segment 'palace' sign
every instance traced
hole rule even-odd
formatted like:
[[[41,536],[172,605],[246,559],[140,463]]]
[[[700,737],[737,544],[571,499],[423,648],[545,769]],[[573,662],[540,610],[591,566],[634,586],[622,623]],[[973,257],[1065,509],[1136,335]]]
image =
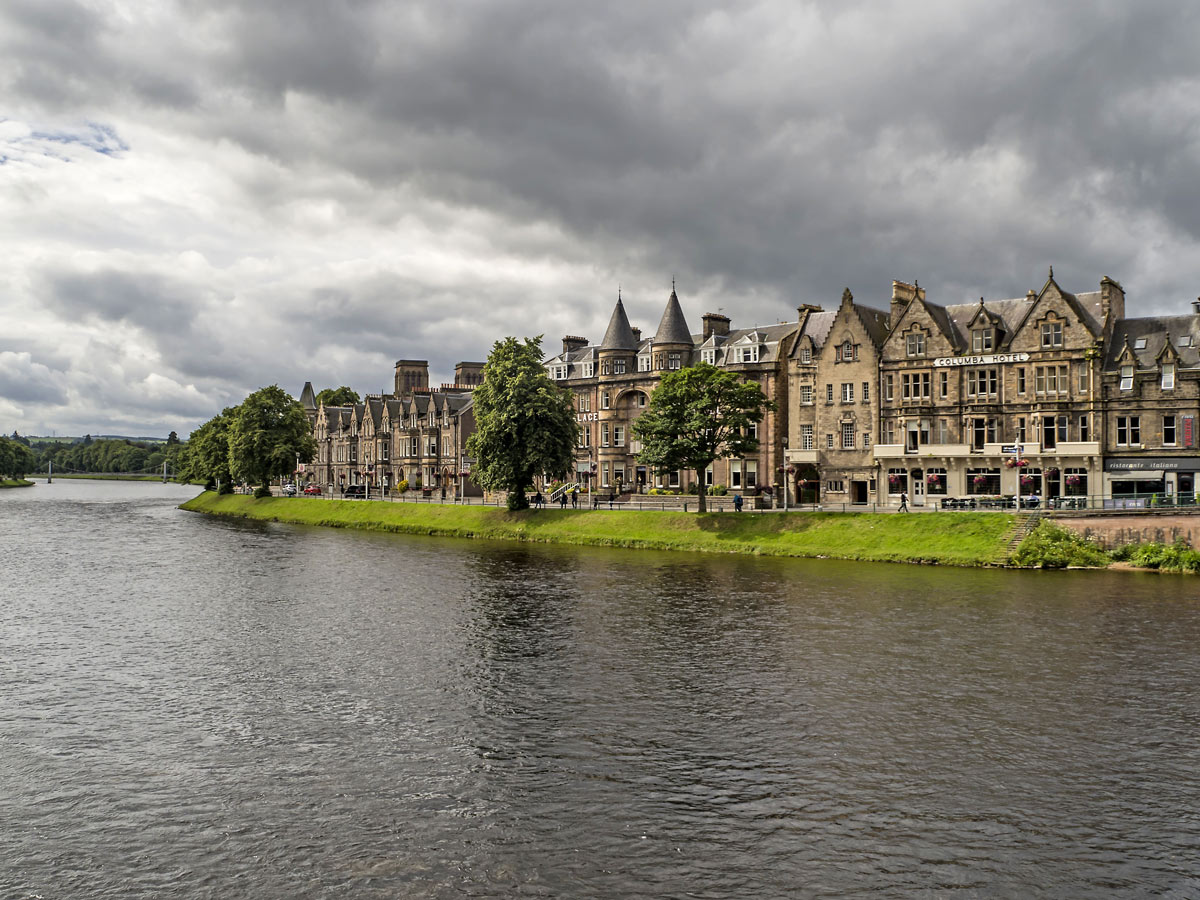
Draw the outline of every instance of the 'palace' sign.
[[[948,357],[936,358],[933,363],[935,367],[974,366],[979,365],[990,365],[1027,362],[1030,357],[1029,353],[1021,352],[957,357]]]

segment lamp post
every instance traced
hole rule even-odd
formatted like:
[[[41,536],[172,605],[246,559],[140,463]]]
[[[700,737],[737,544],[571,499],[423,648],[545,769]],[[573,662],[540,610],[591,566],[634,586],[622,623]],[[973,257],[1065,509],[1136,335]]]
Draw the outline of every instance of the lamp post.
[[[782,439],[783,457],[784,457],[782,466],[783,472],[783,489],[784,511],[787,512],[789,508],[789,482],[790,480],[786,455],[788,444],[788,436],[783,434]]]

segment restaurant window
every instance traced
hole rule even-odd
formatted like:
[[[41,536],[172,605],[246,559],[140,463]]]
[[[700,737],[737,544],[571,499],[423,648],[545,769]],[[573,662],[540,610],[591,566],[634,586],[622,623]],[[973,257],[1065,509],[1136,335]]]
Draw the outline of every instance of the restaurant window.
[[[925,475],[927,493],[931,495],[944,495],[948,493],[947,480],[947,473],[945,468],[928,468]]]
[[[1073,496],[1086,496],[1088,492],[1088,473],[1086,468],[1064,468],[1063,486],[1065,494]]]
[[[973,495],[996,495],[1000,493],[1000,470],[996,468],[978,468],[974,469],[967,469],[967,493]]]
[[[888,470],[887,481],[889,494],[897,494],[908,491],[908,473],[907,469],[901,468],[892,468]]]

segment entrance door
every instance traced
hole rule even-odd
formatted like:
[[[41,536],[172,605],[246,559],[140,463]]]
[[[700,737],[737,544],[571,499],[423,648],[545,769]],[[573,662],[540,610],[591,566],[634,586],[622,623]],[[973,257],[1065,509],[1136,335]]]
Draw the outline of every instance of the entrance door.
[[[1180,472],[1177,477],[1178,483],[1178,502],[1182,505],[1190,505],[1195,504],[1194,473],[1188,472]]]
[[[920,469],[916,469],[911,472],[910,481],[912,492],[912,505],[915,507],[924,505],[925,485],[924,472]]]
[[[851,481],[851,502],[855,504],[860,504],[865,505],[868,501],[868,484],[864,481]]]

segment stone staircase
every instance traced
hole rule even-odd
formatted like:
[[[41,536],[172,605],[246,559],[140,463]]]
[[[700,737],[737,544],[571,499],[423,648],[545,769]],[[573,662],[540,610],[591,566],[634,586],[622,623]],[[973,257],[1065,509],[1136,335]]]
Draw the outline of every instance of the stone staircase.
[[[1007,544],[1004,555],[1005,561],[1010,560],[1020,545],[1033,531],[1043,516],[1041,509],[1026,513],[1018,513],[1016,524]]]

